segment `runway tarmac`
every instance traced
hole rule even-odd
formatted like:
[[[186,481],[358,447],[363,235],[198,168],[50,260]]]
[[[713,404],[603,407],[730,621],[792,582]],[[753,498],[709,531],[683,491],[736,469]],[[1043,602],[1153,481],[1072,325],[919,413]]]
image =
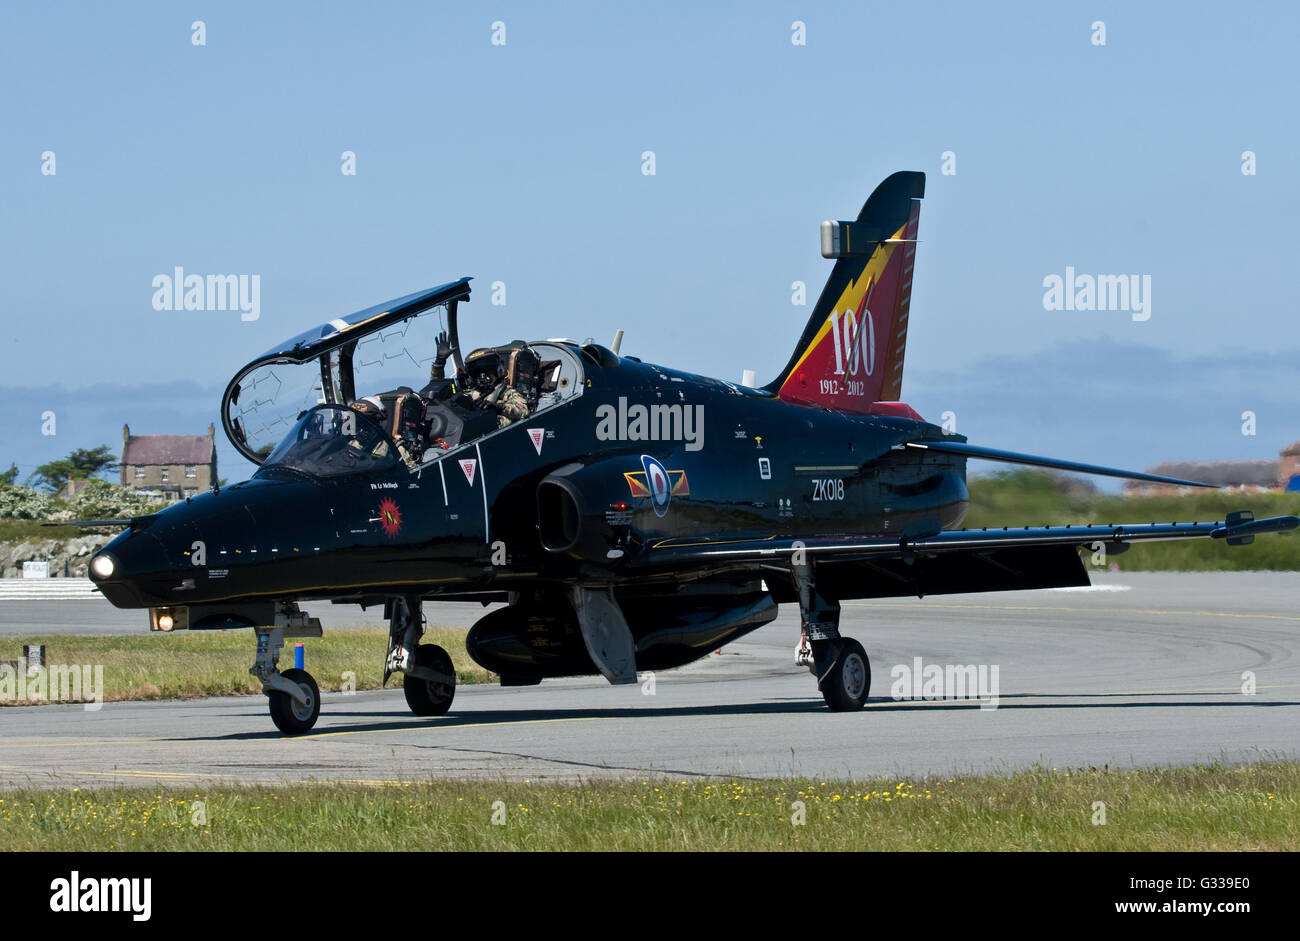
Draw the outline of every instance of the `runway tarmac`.
[[[581,780],[609,776],[795,776],[847,778],[1002,771],[1031,767],[1140,767],[1300,757],[1300,577],[1293,573],[1115,574],[1097,575],[1094,589],[986,594],[845,604],[842,631],[864,643],[873,661],[872,701],[862,713],[828,713],[807,670],[793,665],[798,610],[788,606],[776,622],[696,664],[655,676],[654,696],[637,686],[613,688],[598,680],[547,681],[534,688],[461,687],[448,716],[421,720],[409,715],[400,689],[326,696],[316,734],[290,739],[273,729],[262,696],[177,702],[107,703],[99,713],[65,705],[0,708],[0,787],[160,783],[194,790],[222,783],[340,779],[365,781],[457,777]],[[974,701],[896,701],[890,698],[891,666],[923,663],[998,666],[1000,697],[997,709],[984,710]],[[39,632],[74,622],[58,602],[52,610],[24,615]],[[479,616],[478,605],[429,612],[432,624]],[[112,618],[82,611],[75,620],[81,628],[111,630]],[[1243,672],[1254,674],[1256,693],[1242,694]]]

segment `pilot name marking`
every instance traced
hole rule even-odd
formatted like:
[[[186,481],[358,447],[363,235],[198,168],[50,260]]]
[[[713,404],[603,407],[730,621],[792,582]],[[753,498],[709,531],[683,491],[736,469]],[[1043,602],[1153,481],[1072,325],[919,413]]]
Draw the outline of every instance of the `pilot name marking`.
[[[369,485],[372,490],[390,489],[397,489],[399,485],[395,482],[373,482]]]
[[[683,441],[687,451],[699,451],[703,448],[704,425],[704,406],[700,404],[695,406],[679,404],[666,405],[658,404],[648,406],[640,404],[629,405],[626,396],[619,396],[617,407],[609,403],[602,404],[596,408],[596,438],[601,441]]]

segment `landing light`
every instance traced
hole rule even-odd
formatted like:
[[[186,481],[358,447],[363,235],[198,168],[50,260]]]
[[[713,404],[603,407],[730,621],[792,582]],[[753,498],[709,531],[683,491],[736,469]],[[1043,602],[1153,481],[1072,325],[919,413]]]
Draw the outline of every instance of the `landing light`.
[[[102,554],[95,557],[91,562],[90,567],[94,575],[102,579],[106,579],[112,576],[115,568],[114,563],[111,557],[105,554]]]
[[[170,615],[165,614],[158,617],[158,629],[164,632],[168,632],[172,630],[174,626],[174,618]]]

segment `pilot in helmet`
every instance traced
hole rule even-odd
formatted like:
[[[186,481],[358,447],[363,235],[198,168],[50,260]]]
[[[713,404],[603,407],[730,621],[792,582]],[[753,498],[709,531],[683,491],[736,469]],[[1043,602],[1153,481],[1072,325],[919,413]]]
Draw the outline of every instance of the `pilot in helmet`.
[[[467,377],[465,385],[472,408],[494,408],[498,414],[498,427],[504,427],[527,416],[530,410],[527,401],[521,393],[511,385],[505,360],[500,349],[488,348],[472,352],[466,362]]]

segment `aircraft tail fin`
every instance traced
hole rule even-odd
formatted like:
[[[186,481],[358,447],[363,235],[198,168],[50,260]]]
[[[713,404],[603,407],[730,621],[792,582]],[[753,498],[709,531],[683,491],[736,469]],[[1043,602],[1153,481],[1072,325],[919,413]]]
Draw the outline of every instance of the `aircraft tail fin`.
[[[924,195],[925,174],[917,171],[899,171],[886,178],[869,197],[855,221],[822,223],[822,255],[837,261],[784,371],[764,388],[789,402],[855,413],[868,413],[874,403],[897,401],[900,394],[921,199]]]

